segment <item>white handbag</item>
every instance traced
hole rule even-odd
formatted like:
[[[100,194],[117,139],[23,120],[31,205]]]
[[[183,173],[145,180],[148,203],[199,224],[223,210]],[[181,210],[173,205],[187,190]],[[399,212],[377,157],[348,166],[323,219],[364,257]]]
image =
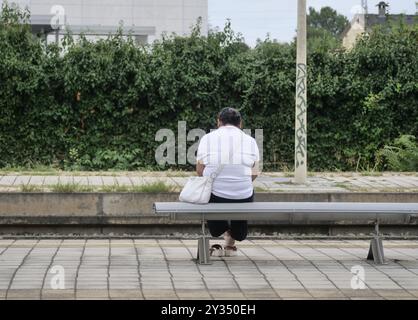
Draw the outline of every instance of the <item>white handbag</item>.
[[[212,176],[194,177],[189,178],[180,194],[179,199],[181,202],[185,202],[197,204],[206,204],[209,202],[212,192],[213,182],[218,175],[222,170],[224,166],[222,164],[215,172],[210,175]]]

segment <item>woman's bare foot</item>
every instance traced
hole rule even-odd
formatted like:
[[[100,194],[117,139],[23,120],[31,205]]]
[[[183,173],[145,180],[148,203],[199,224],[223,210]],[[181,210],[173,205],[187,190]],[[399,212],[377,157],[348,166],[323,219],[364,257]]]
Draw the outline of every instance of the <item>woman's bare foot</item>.
[[[225,246],[224,249],[224,255],[227,257],[237,256],[237,247],[235,246]]]
[[[232,238],[230,231],[226,231],[224,234],[225,245],[224,246],[224,252],[225,256],[236,256],[237,254],[237,249],[235,245],[235,239]]]

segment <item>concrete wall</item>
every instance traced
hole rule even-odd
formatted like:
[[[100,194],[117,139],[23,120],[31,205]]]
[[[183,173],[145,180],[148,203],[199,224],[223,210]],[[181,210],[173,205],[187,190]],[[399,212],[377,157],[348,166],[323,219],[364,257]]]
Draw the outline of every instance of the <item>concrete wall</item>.
[[[156,37],[149,37],[149,41],[160,38],[163,32],[171,33],[174,32],[181,35],[190,33],[190,26],[194,25],[199,17],[202,17],[202,33],[206,34],[208,30],[208,0],[58,0],[12,0],[16,3],[23,7],[28,6],[32,14],[37,15],[43,15],[50,14],[51,8],[55,5],[61,5],[65,10],[68,25],[88,25],[119,26],[119,21],[123,20],[125,26],[156,27]]]
[[[157,194],[141,193],[0,193],[0,234],[20,233],[96,233],[101,234],[106,233],[158,235],[166,235],[176,233],[198,233],[200,229],[197,221],[174,221],[167,217],[154,216],[153,209],[153,202],[162,202],[177,201],[179,195],[175,193],[161,193]],[[260,193],[256,195],[256,201],[296,202],[300,201],[323,202],[418,202],[418,193]],[[338,230],[344,230],[344,233],[355,233],[359,231],[373,232],[373,225],[366,222],[354,223],[350,221],[343,222],[325,221],[318,223],[308,221],[292,225],[283,222],[265,221],[250,221],[252,231],[270,234],[291,232],[296,233],[340,234]],[[403,234],[413,234],[418,235],[418,221],[413,219],[407,223],[400,218],[399,223],[385,226],[387,231]]]

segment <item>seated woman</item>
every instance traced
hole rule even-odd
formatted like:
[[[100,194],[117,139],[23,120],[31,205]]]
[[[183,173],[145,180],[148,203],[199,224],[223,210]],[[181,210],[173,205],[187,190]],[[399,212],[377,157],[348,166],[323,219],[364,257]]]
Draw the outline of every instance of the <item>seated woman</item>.
[[[209,176],[212,174],[217,174],[213,183],[213,187],[210,202],[215,203],[253,202],[254,196],[253,182],[258,175],[259,151],[255,139],[246,134],[242,130],[242,119],[240,113],[236,109],[230,108],[225,108],[220,111],[217,120],[218,129],[211,132],[201,138],[197,153],[197,162],[196,171],[199,176]],[[217,237],[223,235],[225,242],[224,247],[217,245],[212,246],[211,251],[211,255],[216,256],[232,256],[236,255],[237,251],[234,240],[241,241],[247,237],[247,221],[208,221],[208,227],[212,236]]]

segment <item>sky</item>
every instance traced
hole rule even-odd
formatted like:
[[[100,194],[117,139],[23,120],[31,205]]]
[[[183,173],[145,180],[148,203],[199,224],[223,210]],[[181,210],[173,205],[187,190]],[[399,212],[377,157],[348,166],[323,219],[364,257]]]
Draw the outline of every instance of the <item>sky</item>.
[[[292,40],[295,35],[296,25],[297,0],[208,0],[209,10],[209,23],[210,27],[218,27],[223,28],[227,19],[231,20],[233,30],[242,34],[249,45],[253,46],[258,38],[265,39],[268,33],[271,39],[276,39],[281,42],[287,42]],[[337,12],[346,16],[351,20],[353,16],[361,7],[361,0],[307,0],[307,7],[313,7],[318,10],[322,7],[329,6],[337,10]],[[389,13],[396,13],[415,14],[417,10],[416,5],[417,0],[385,0],[390,4]],[[381,0],[368,0],[369,13],[377,13],[377,7],[374,6]]]

